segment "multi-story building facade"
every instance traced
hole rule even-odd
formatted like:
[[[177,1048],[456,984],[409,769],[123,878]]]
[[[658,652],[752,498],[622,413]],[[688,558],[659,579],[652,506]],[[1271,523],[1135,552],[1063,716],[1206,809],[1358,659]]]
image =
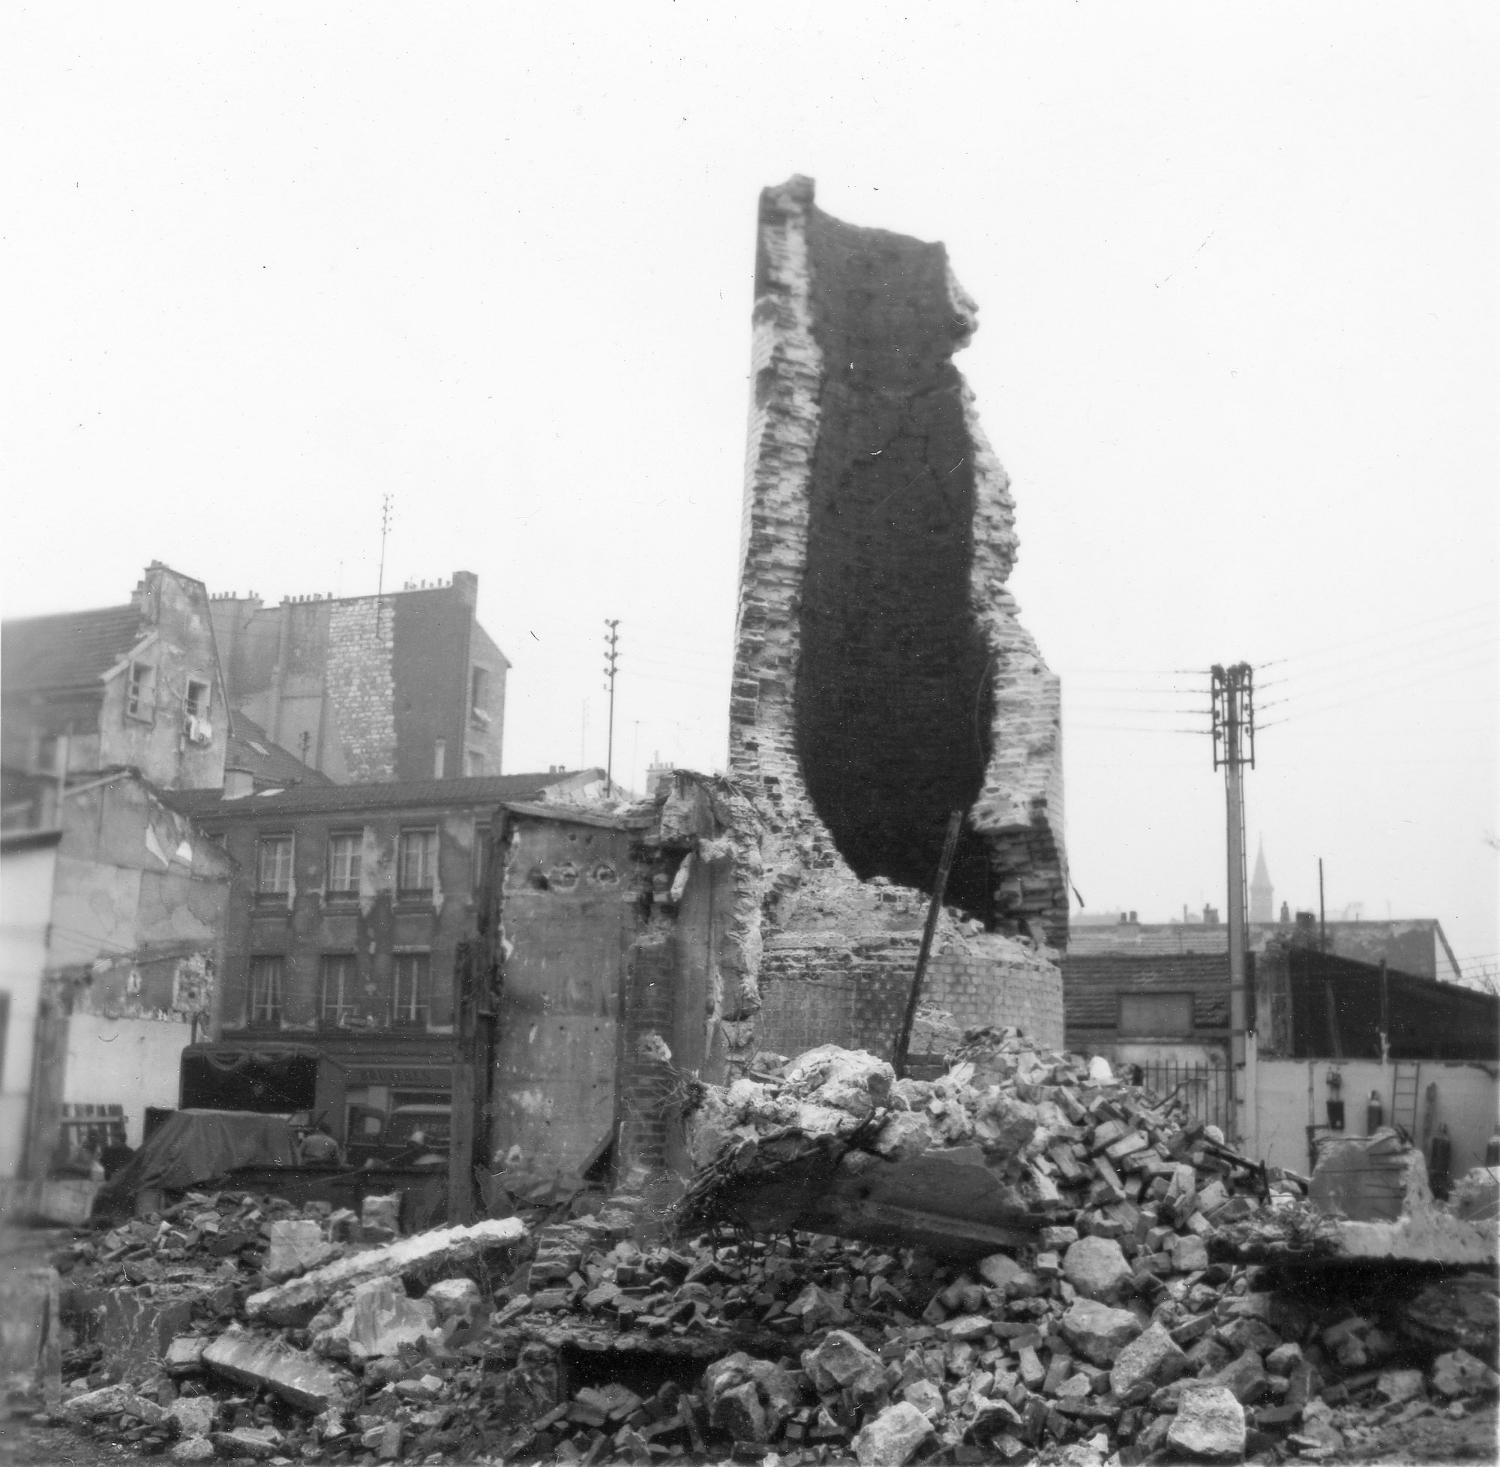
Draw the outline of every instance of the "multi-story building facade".
[[[443,1103],[451,1091],[454,964],[460,943],[477,935],[476,914],[490,823],[502,802],[582,799],[602,792],[603,771],[586,771],[353,785],[313,784],[233,798],[216,791],[186,792],[171,798],[231,859],[234,871],[225,921],[218,1038],[252,1047],[272,1037],[312,1043],[345,1068],[349,1106],[384,1111],[403,1104]],[[342,1133],[348,1117],[330,1118]]]
[[[215,596],[211,611],[231,705],[254,721],[267,738],[337,783],[402,782],[499,774],[501,769],[507,659],[476,619],[478,576],[459,570],[447,584],[411,586],[379,596],[290,598],[268,607],[256,596]]]

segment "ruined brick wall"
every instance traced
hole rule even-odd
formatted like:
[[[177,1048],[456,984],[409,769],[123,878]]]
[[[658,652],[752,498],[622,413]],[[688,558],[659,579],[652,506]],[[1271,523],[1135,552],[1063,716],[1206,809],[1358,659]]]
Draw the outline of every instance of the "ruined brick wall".
[[[392,660],[395,641],[395,613],[389,603],[368,597],[332,603],[329,620],[327,687],[339,733],[349,782],[389,781],[395,778],[396,730]]]
[[[1058,1049],[1064,1048],[1063,979],[1058,966],[1035,952],[1017,951],[1015,944],[999,942],[987,934],[970,940],[969,945],[932,956],[922,996],[935,1007],[950,1012],[961,1029],[989,1026],[1018,1028],[1043,1046]]]
[[[734,945],[753,959],[748,1003],[760,1044],[792,1051],[803,1035],[889,1051],[914,965],[916,945],[950,810],[966,813],[946,900],[985,929],[993,950],[935,970],[934,980],[973,1023],[1013,1023],[1047,1043],[1062,1039],[1061,985],[1044,945],[1066,945],[1066,869],[1061,826],[1060,693],[1005,588],[1017,547],[1008,480],[978,427],[970,394],[951,359],[974,331],[974,307],[953,279],[943,246],[839,223],[814,207],[812,182],[798,178],[763,193],[759,213],[750,413],[730,734],[730,775],[764,822],[754,880],[760,901],[733,930]],[[959,942],[960,922],[948,912],[939,930],[939,954]],[[964,986],[977,973],[986,991]]]
[[[950,359],[975,329],[974,306],[953,280],[942,246],[843,224],[815,209],[810,181],[796,179],[761,196],[752,359],[753,375],[730,748],[731,772],[754,796],[804,869],[837,869],[918,889],[932,881],[950,809],[967,812],[948,899],[993,927],[1024,934],[1035,921],[1055,947],[1066,942],[1066,875],[1061,834],[1060,692],[1005,590],[1017,543],[1008,480],[978,427],[970,394]]]

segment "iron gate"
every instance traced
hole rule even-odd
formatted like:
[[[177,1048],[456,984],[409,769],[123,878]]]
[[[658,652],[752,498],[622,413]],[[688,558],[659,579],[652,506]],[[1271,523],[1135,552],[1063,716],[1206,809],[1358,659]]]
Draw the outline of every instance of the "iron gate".
[[[1218,1126],[1227,1138],[1230,1133],[1229,1110],[1225,1068],[1221,1066],[1183,1063],[1167,1060],[1158,1060],[1138,1066],[1142,1075],[1140,1083],[1162,1100],[1174,1099],[1185,1105],[1196,1119],[1204,1124]]]

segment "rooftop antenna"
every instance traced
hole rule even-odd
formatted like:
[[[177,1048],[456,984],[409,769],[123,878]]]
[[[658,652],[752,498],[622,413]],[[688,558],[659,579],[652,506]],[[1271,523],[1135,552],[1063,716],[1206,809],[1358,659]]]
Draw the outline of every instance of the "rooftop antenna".
[[[388,490],[382,497],[381,524],[381,542],[377,586],[377,637],[381,630],[381,614],[383,607],[383,579],[387,540],[392,516],[393,496]]]

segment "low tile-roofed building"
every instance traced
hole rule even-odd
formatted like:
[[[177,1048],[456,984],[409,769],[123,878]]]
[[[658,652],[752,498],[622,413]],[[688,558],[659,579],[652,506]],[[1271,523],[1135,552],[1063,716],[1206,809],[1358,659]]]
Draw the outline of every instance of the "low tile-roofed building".
[[[1120,994],[1191,993],[1191,1028],[1201,1038],[1211,1033],[1222,1035],[1228,1028],[1228,972],[1226,955],[1173,953],[1146,957],[1117,954],[1083,955],[1069,952],[1062,962],[1067,1043],[1070,1047],[1091,1051],[1102,1040],[1114,1040],[1120,1032]]]
[[[233,798],[217,790],[175,791],[168,798],[175,807],[193,816],[230,815],[253,805],[258,813],[310,814],[369,810],[419,805],[479,805],[564,798],[582,794],[588,785],[603,781],[603,770],[589,769],[394,783],[378,782],[359,784],[302,784]]]
[[[0,684],[7,692],[96,686],[102,674],[121,659],[142,635],[142,619],[138,606],[128,605],[5,621],[0,632]]]
[[[1328,952],[1377,966],[1383,959],[1394,969],[1455,984],[1462,981],[1458,966],[1439,921],[1433,918],[1330,920],[1325,925]],[[1148,923],[1123,919],[1114,921],[1074,921],[1069,925],[1069,958],[1114,955],[1142,959],[1191,954],[1228,956],[1229,925],[1223,921]],[[1295,939],[1314,946],[1318,940],[1318,925],[1305,922],[1249,922],[1249,950],[1261,953],[1273,939]]]
[[[269,738],[261,726],[242,712],[231,709],[229,734],[226,752],[226,784],[235,770],[248,775],[255,790],[273,787],[282,788],[304,784],[325,785],[333,783],[327,777]]]

